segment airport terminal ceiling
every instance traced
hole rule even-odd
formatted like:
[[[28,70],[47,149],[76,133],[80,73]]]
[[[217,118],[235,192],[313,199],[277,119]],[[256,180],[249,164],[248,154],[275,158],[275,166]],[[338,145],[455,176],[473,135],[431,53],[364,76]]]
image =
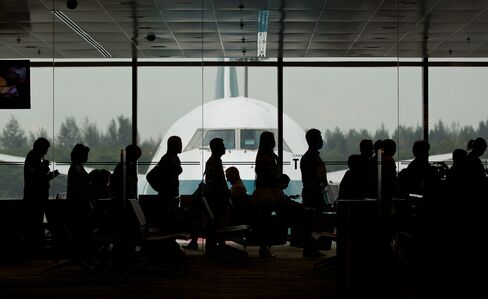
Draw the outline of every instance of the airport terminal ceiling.
[[[0,5],[0,58],[88,58],[168,58],[181,60],[187,58],[257,58],[259,32],[266,32],[266,58],[386,58],[417,58],[421,57],[440,58],[488,58],[488,0],[306,0],[202,0],[78,0],[76,9],[68,9],[66,0],[1,0]]]

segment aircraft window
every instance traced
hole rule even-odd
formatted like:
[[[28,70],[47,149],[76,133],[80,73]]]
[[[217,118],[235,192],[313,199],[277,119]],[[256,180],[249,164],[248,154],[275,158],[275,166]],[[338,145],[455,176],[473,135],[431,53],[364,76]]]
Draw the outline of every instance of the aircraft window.
[[[258,149],[259,145],[259,139],[262,132],[266,131],[270,131],[274,134],[276,139],[277,134],[277,130],[265,129],[245,129],[241,130],[241,149]],[[285,141],[283,144],[284,151],[291,152],[291,151]]]
[[[206,130],[198,129],[190,141],[188,145],[185,149],[185,151],[201,148],[203,144],[203,148],[209,148],[210,141],[214,138],[223,138],[226,149],[235,149],[235,130]],[[202,144],[202,136],[205,135],[205,137]]]
[[[203,146],[208,147],[211,140],[215,138],[222,138],[224,142],[226,149],[235,149],[235,131],[233,130],[208,130],[205,135]]]

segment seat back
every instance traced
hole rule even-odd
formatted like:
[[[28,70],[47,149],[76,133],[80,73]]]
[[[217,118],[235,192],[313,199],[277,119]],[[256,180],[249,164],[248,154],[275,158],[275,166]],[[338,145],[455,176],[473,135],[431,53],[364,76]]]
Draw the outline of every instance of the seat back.
[[[130,206],[137,220],[141,232],[147,232],[148,228],[147,221],[141,206],[138,200],[136,199],[129,199]]]

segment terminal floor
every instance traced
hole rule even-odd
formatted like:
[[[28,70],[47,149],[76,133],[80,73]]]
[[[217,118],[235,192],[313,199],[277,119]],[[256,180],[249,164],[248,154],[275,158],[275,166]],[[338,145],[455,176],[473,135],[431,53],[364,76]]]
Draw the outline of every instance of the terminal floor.
[[[272,251],[275,257],[263,259],[258,256],[258,248],[254,247],[247,248],[249,255],[245,260],[210,259],[203,256],[202,251],[186,251],[186,259],[188,263],[188,272],[183,276],[176,276],[160,271],[143,271],[134,275],[126,276],[116,272],[106,272],[89,275],[85,272],[75,268],[67,268],[45,274],[41,271],[53,265],[52,260],[3,261],[0,267],[0,299],[17,298],[47,298],[51,299],[106,298],[242,298],[385,298],[488,298],[481,295],[468,295],[461,291],[456,293],[428,291],[417,292],[413,289],[408,287],[380,292],[346,292],[338,291],[336,269],[331,268],[321,273],[314,271],[314,264],[321,260],[328,259],[335,255],[334,248],[319,259],[305,258],[301,257],[301,249],[284,245],[273,247]]]

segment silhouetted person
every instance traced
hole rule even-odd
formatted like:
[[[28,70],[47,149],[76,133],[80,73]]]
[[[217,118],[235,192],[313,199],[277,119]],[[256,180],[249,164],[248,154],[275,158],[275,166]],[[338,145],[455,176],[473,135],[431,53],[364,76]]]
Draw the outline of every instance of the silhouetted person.
[[[89,216],[91,211],[90,192],[90,177],[82,165],[88,161],[89,148],[82,144],[76,144],[72,150],[71,155],[71,164],[68,171],[67,190],[67,198],[71,212],[70,215],[70,228],[73,238],[81,238],[87,236],[90,228],[89,223]]]
[[[379,156],[378,155],[379,151],[381,151],[383,147],[383,140],[379,139],[374,142],[373,147],[373,151],[374,151],[373,155],[370,160],[369,167],[369,175],[368,196],[370,198],[378,198],[378,169],[379,165],[378,160]]]
[[[135,244],[140,236],[141,232],[138,225],[134,224],[135,218],[127,216],[132,215],[130,203],[126,202],[125,206],[123,200],[133,199],[137,198],[138,177],[137,176],[137,162],[142,154],[141,148],[133,143],[125,147],[125,163],[119,162],[116,166],[110,178],[110,183],[109,187],[112,200],[111,215],[113,220],[114,230],[121,238],[114,243],[113,254],[114,252],[114,263],[118,266],[124,266],[127,257],[133,256],[135,249]],[[124,184],[124,163],[125,165],[126,179]],[[125,199],[123,194],[125,188]],[[125,215],[124,212],[124,205],[125,207]]]
[[[173,230],[176,223],[172,223],[174,208],[177,204],[177,199],[179,195],[179,176],[183,171],[180,160],[178,156],[182,150],[182,142],[180,137],[176,136],[170,136],[167,141],[167,150],[158,163],[159,167],[159,185],[158,198],[161,205],[160,218],[161,216],[161,229],[168,231]],[[164,245],[166,251],[171,255],[177,255],[181,256],[183,253],[175,239],[171,239],[166,241]]]
[[[468,175],[468,166],[467,151],[463,149],[455,149],[452,154],[453,164],[449,170],[448,177],[448,182],[451,191],[455,193],[459,201],[463,195],[465,195],[468,187],[467,183]]]
[[[239,170],[235,167],[233,166],[231,167],[230,167],[225,170],[225,174],[227,181],[231,184],[230,195],[232,199],[241,198],[245,198],[247,195],[247,190],[240,176]]]
[[[364,139],[360,141],[360,154],[362,159],[366,161],[369,161],[372,157],[374,154],[374,147],[373,143],[371,139]]]
[[[323,146],[323,141],[320,130],[315,129],[309,129],[305,135],[308,146],[308,149],[302,157],[300,161],[300,166],[303,186],[302,195],[302,201],[309,214],[303,219],[307,222],[305,225],[306,229],[305,231],[306,237],[303,253],[304,257],[318,257],[320,254],[313,239],[311,237],[311,233],[318,229],[318,219],[327,206],[327,196],[325,188],[328,185],[325,164],[319,155],[319,151]]]
[[[206,244],[206,250],[208,254],[213,254],[216,248],[217,242],[213,233],[214,229],[224,226],[226,223],[230,207],[229,198],[229,191],[224,172],[221,158],[225,153],[226,149],[222,138],[213,138],[210,142],[211,155],[206,163],[205,172],[206,197],[214,215],[214,227],[210,228]]]
[[[487,144],[484,138],[479,137],[469,141],[467,145],[468,152],[467,157],[468,188],[465,203],[467,207],[467,213],[470,218],[470,223],[472,227],[472,237],[471,237],[473,249],[472,255],[477,259],[472,262],[480,270],[485,269],[488,264],[488,259],[485,254],[488,250],[488,241],[485,236],[488,228],[488,221],[486,216],[486,212],[488,208],[488,180],[486,171],[480,159],[487,149]]]
[[[261,257],[271,257],[270,246],[268,241],[270,233],[269,228],[269,223],[273,205],[281,201],[281,192],[278,187],[279,164],[279,157],[274,153],[275,143],[274,134],[269,131],[261,132],[258,150],[255,162],[255,171],[256,175],[255,186],[255,190],[253,196],[253,202],[256,206],[257,218],[256,228],[260,246],[259,253]]]
[[[371,171],[371,163],[373,156],[375,152],[373,143],[371,139],[362,139],[359,146],[360,150],[360,161],[359,170],[361,174],[363,182],[366,184],[366,192],[365,197],[371,196],[370,186],[372,186],[374,181],[373,177],[373,173]]]
[[[178,156],[182,150],[182,142],[180,137],[176,136],[170,136],[167,141],[167,150],[166,154],[162,156],[158,164],[160,172],[159,177],[160,178],[158,196],[162,206],[161,216],[163,219],[162,223],[166,222],[173,204],[175,204],[175,200],[179,195],[179,176],[183,171],[180,160]]]
[[[24,165],[24,198],[23,198],[25,210],[24,218],[25,227],[24,236],[27,241],[32,242],[39,242],[42,238],[44,234],[43,225],[44,214],[49,196],[50,180],[59,175],[58,171],[51,172],[49,166],[49,161],[43,158],[47,154],[50,144],[48,140],[42,137],[34,141],[33,149],[27,154]]]
[[[396,166],[394,158],[396,151],[396,143],[391,139],[385,139],[382,143],[382,148],[383,148],[381,169],[382,185],[382,203],[383,207],[388,209],[391,204],[391,199],[397,195],[397,177]]]
[[[137,168],[137,160],[142,156],[142,151],[138,145],[131,144],[125,147],[125,151],[126,161],[125,165],[126,169],[126,184],[125,188],[126,194],[126,199],[133,199],[137,198],[138,183]],[[112,198],[118,200],[122,199],[123,191],[123,170],[124,166],[122,162],[119,162],[116,166],[110,178],[110,191]]]
[[[95,204],[96,200],[101,199],[106,199],[110,197],[109,186],[111,173],[105,169],[94,169],[88,174],[91,182],[90,197],[93,206]]]
[[[487,173],[480,159],[481,156],[483,155],[487,148],[487,144],[484,138],[479,137],[474,140],[470,140],[467,146],[468,152],[467,157],[468,175],[470,186],[470,192],[473,199],[478,199],[482,198],[486,199],[488,192],[488,186]]]
[[[236,167],[233,166],[226,169],[225,173],[227,181],[231,184],[230,193],[230,197],[232,204],[232,222],[235,224],[242,224],[246,223],[247,218],[249,210],[249,204],[250,204],[246,188],[240,176],[239,171]]]
[[[348,166],[349,168],[344,175],[343,179],[341,181],[339,189],[339,199],[362,199],[366,198],[367,194],[367,183],[362,172],[361,166],[363,166],[363,161],[361,155],[351,155],[348,159]]]
[[[415,194],[424,195],[427,190],[426,189],[430,187],[433,176],[431,165],[428,160],[430,147],[429,143],[423,140],[415,142],[412,148],[412,152],[415,158],[410,162],[406,169],[406,181],[401,182],[402,184],[406,184],[406,186],[401,186],[402,188],[406,188],[406,194]]]

